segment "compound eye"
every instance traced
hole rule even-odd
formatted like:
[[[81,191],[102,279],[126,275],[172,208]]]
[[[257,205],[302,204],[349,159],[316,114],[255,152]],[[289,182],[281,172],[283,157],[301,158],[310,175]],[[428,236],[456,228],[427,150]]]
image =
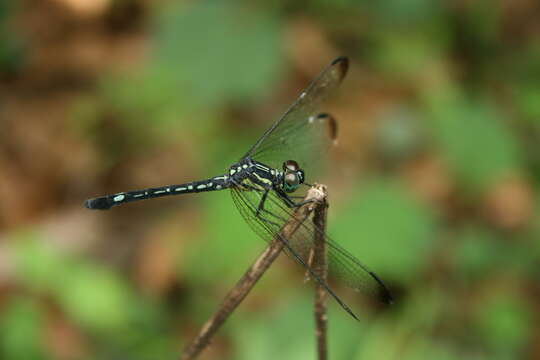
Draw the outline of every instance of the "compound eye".
[[[295,186],[299,185],[300,182],[298,177],[296,173],[289,173],[285,175],[284,180],[286,185],[291,186]]]
[[[293,160],[288,160],[283,163],[283,170],[286,171],[297,171],[299,168],[299,166],[297,162]]]

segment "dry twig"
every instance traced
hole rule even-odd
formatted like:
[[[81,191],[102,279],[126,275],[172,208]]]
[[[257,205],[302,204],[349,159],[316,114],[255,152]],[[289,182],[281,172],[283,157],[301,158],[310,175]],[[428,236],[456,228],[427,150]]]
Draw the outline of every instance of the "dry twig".
[[[313,220],[315,227],[322,231],[314,233],[314,245],[313,249],[314,257],[314,272],[322,281],[326,282],[327,278],[327,256],[324,235],[326,231],[326,222],[328,205],[325,197],[320,205],[316,208]],[[327,318],[326,307],[327,293],[324,287],[317,283],[315,289],[315,311],[316,333],[318,360],[327,360]]]
[[[268,247],[259,257],[238,282],[232,290],[228,293],[217,312],[210,318],[202,328],[197,336],[185,349],[180,359],[187,360],[195,359],[205,347],[209,345],[213,336],[230,315],[243,300],[256,283],[281,252],[284,246],[284,240],[289,239],[316,208],[321,204],[325,204],[326,192],[326,187],[323,185],[314,185],[308,192],[304,200],[310,201],[296,209],[294,214],[283,227],[279,234],[275,237]]]

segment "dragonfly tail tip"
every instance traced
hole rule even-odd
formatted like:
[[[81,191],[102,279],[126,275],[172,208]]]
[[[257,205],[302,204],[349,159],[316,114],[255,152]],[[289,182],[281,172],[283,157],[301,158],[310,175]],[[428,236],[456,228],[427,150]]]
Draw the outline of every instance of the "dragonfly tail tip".
[[[340,81],[344,78],[347,73],[349,65],[349,59],[345,56],[341,56],[337,58],[331,63],[331,66],[335,66],[339,67],[340,77]]]
[[[111,205],[107,199],[108,198],[102,197],[98,198],[89,199],[84,202],[84,206],[89,209],[96,210],[107,210],[111,208]]]

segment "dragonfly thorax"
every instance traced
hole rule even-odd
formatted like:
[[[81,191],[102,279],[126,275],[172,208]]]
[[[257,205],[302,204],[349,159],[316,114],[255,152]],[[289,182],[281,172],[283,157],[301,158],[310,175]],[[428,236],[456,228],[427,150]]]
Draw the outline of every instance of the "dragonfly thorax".
[[[276,187],[281,187],[283,179],[283,172],[268,166],[262,163],[249,158],[246,158],[230,167],[229,172],[231,182],[242,190],[253,190],[262,191],[269,190]]]
[[[301,169],[296,161],[292,160],[285,161],[282,166],[283,170],[276,169],[254,160],[250,158],[246,158],[232,166],[229,170],[230,179],[233,184],[247,191],[252,190],[263,191],[277,188],[281,188],[288,193],[295,192],[304,181],[304,171]]]

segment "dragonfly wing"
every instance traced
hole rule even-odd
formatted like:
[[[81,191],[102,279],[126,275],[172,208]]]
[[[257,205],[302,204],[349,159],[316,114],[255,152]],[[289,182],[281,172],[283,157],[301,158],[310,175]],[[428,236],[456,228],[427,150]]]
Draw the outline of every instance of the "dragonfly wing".
[[[309,168],[311,164],[320,164],[320,159],[323,154],[336,138],[336,124],[332,117],[320,117],[318,111],[319,107],[338,87],[347,73],[349,60],[345,57],[339,57],[326,67],[322,72],[308,87],[290,107],[281,118],[272,125],[257,141],[245,155],[279,169],[283,162],[291,159],[296,160],[310,175],[313,170]]]
[[[328,274],[330,278],[335,278],[347,286],[368,296],[387,303],[391,302],[391,296],[385,285],[378,277],[351,254],[329,238],[309,219],[302,223],[290,239],[283,239],[286,243],[285,252],[308,271],[311,277],[323,285],[330,295],[334,297],[343,308],[354,317],[357,318],[350,309],[325,282],[316,276],[311,264],[311,254],[315,232],[323,233],[328,255]],[[232,197],[239,210],[250,226],[260,237],[269,242],[280,232],[281,228],[295,212],[284,204],[281,198],[272,191],[268,195],[265,205],[265,210],[258,218],[256,213],[263,194],[255,191],[241,191],[237,189],[232,189]]]

